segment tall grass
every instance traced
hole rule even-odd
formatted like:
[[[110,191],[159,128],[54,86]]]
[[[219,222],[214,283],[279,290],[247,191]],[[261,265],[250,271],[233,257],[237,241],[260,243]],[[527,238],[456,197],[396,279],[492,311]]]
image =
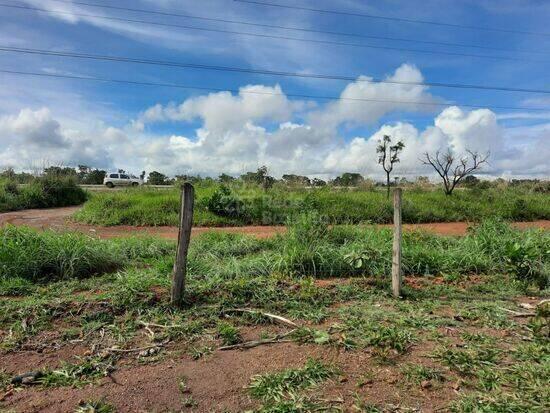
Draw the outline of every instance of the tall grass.
[[[236,187],[228,191],[215,185],[197,185],[196,190],[196,199],[194,223],[199,226],[256,225],[283,225],[288,218],[307,211],[315,211],[334,224],[392,223],[392,205],[381,191],[347,190],[337,190],[332,188],[310,189],[285,189],[275,188],[266,193],[258,188]],[[470,189],[457,191],[451,197],[437,191],[407,190],[404,195],[403,210],[403,221],[408,223],[468,221],[476,222],[495,217],[516,221],[550,219],[550,199],[548,194],[510,187],[501,191],[493,188],[484,190]],[[180,198],[178,190],[163,190],[139,189],[135,190],[96,193],[74,217],[77,221],[102,225],[177,225]]]
[[[14,181],[6,179],[0,180],[0,212],[34,208],[42,208],[59,207],[83,204],[87,198],[87,193],[78,186],[75,179],[68,177],[63,177],[43,176],[35,179],[25,186],[18,186]]]
[[[176,190],[130,189],[125,191],[94,193],[84,207],[74,215],[74,219],[78,221],[96,225],[131,225],[146,226],[177,225],[180,207],[180,193]],[[212,226],[239,225],[239,221],[220,216],[208,211],[205,205],[213,191],[208,188],[197,188],[196,195],[194,217],[195,224]]]
[[[284,279],[305,279],[304,287],[301,291],[301,305],[306,307],[324,298],[312,294],[306,280],[310,278],[368,276],[382,280],[391,274],[391,256],[392,234],[390,230],[351,226],[329,227],[318,213],[310,213],[290,220],[288,233],[265,240],[259,240],[245,235],[212,233],[193,238],[189,254],[188,269],[191,284],[197,288],[196,294],[214,291],[232,305],[241,305],[251,301],[259,303],[284,301],[285,290],[279,286]],[[10,280],[3,288],[16,292],[28,288],[28,282],[47,281],[63,278],[81,278],[118,269],[133,262],[146,260],[149,268],[167,283],[173,265],[175,244],[168,241],[142,238],[111,240],[100,240],[73,233],[39,232],[28,228],[8,226],[0,229],[0,281]],[[403,257],[405,275],[444,275],[454,279],[473,274],[509,274],[525,285],[534,284],[544,288],[550,285],[550,233],[540,230],[519,231],[498,220],[481,223],[463,237],[444,237],[421,232],[408,232],[404,234]],[[224,285],[223,292],[218,286]]]
[[[387,277],[391,272],[392,231],[388,229],[379,230],[371,227],[358,227],[350,226],[328,227],[318,214],[311,213],[289,221],[289,231],[270,240],[256,240],[242,235],[228,234],[204,237],[193,241],[191,246],[190,271],[203,279],[237,279],[265,274],[277,273],[295,277],[335,277],[364,276]],[[458,276],[494,273],[511,274],[522,282],[538,284],[542,288],[549,285],[550,233],[540,230],[520,231],[499,220],[489,220],[475,227],[465,237],[445,237],[418,231],[404,233],[403,250],[404,275],[435,275]],[[522,246],[518,252],[516,245]]]
[[[83,278],[95,274],[103,273],[121,268],[131,260],[152,258],[165,255],[174,249],[173,243],[165,241],[142,238],[108,241],[99,240],[78,233],[46,231],[40,232],[31,228],[10,226],[0,227],[0,279],[23,279],[31,281],[50,280],[65,278]]]
[[[23,278],[31,280],[37,280],[42,278],[53,279],[75,277],[80,278],[114,269],[121,265],[120,256],[109,249],[107,244],[75,233],[58,234],[50,231],[40,232],[27,228],[10,226],[0,229],[0,278]]]

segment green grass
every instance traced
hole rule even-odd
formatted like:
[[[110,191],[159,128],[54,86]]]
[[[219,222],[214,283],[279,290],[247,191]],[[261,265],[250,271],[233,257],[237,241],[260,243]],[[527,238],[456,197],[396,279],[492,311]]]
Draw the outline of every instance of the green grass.
[[[335,360],[364,363],[373,386],[383,386],[389,395],[401,392],[405,383],[412,407],[421,403],[419,393],[443,388],[456,398],[444,402],[457,412],[545,411],[547,404],[550,357],[548,308],[540,307],[536,317],[516,319],[503,308],[518,311],[517,302],[523,295],[546,297],[549,290],[541,290],[536,277],[526,279],[522,267],[510,266],[510,244],[528,246],[520,260],[543,274],[548,262],[549,233],[542,231],[519,231],[498,220],[486,221],[461,238],[443,237],[417,232],[404,234],[404,269],[421,287],[405,286],[403,299],[396,300],[390,295],[390,270],[391,232],[368,227],[330,226],[315,212],[291,220],[288,233],[265,240],[237,234],[208,233],[191,239],[184,308],[175,309],[169,303],[170,279],[175,253],[175,243],[153,239],[94,240],[86,236],[9,227],[2,229],[0,296],[0,354],[12,351],[45,351],[73,341],[94,350],[93,354],[45,371],[39,387],[94,385],[113,369],[123,369],[132,363],[148,364],[166,357],[187,357],[205,365],[218,356],[220,345],[238,343],[253,332],[260,337],[274,337],[276,331],[290,332],[290,328],[267,324],[265,319],[230,311],[236,308],[252,308],[286,317],[303,326],[284,338],[295,342],[304,356],[339,355]],[[323,384],[344,374],[352,385],[360,379],[336,363],[328,365],[312,358],[307,364],[284,369],[267,368],[251,379],[249,393],[259,403],[258,412],[346,411],[350,404],[344,405],[322,396]],[[362,394],[355,401],[359,411],[385,411],[389,406],[368,404],[369,385],[353,388]],[[108,349],[133,349],[159,344],[158,353],[141,355],[137,352],[108,354]],[[386,370],[399,379],[396,385],[381,382]],[[352,254],[362,257],[360,267],[346,257]],[[320,283],[318,279],[330,275],[343,279]],[[432,390],[417,387],[426,379],[434,385]],[[0,373],[0,385],[6,386],[10,376]],[[340,380],[332,380],[329,385],[342,389]],[[342,395],[347,400],[353,397],[348,388]],[[459,394],[449,387],[460,382]],[[251,349],[242,356],[262,353]]]
[[[88,193],[79,187],[74,179],[45,176],[33,179],[29,184],[22,186],[18,186],[15,181],[0,178],[0,213],[10,211],[34,208],[47,208],[77,205],[84,203],[88,197]]]
[[[421,365],[410,364],[403,367],[402,370],[403,375],[408,382],[413,384],[420,385],[424,381],[442,382],[445,381],[445,376],[443,371],[439,369],[434,368]]]
[[[95,273],[101,273],[118,268],[120,264],[121,255],[113,252],[107,244],[76,233],[70,233],[58,234],[50,231],[40,232],[29,228],[9,226],[0,229],[0,279],[14,279],[12,286],[18,288],[18,283],[24,284],[23,280],[35,280],[43,278],[52,279],[58,278],[85,277]]]
[[[122,268],[129,260],[142,259],[161,255],[167,251],[173,251],[172,243],[155,241],[143,238],[108,242],[96,239],[77,233],[59,233],[52,231],[39,231],[25,227],[5,226],[0,229],[0,292],[16,294],[28,292],[32,287],[32,281],[48,280],[64,278],[81,278],[112,271]]]
[[[56,369],[48,369],[42,372],[40,376],[37,380],[43,387],[59,387],[64,386],[81,387],[88,384],[96,382],[101,378],[110,374],[114,369],[113,364],[115,360],[113,357],[93,356],[95,357],[88,357],[77,364],[69,363],[65,363],[60,367]]]
[[[108,403],[102,400],[89,400],[87,401],[81,401],[77,407],[74,412],[77,413],[115,413],[116,409]]]
[[[251,396],[266,402],[274,401],[279,402],[296,394],[300,391],[310,388],[332,377],[336,374],[336,369],[318,360],[313,359],[309,359],[304,367],[295,369],[287,369],[280,372],[270,373],[259,375],[252,377],[251,382],[248,387]]]
[[[209,233],[193,241],[189,256],[189,272],[204,281],[204,286],[210,287],[217,282],[226,281],[229,288],[223,292],[234,305],[243,304],[242,300],[230,298],[240,295],[249,299],[258,281],[265,286],[256,300],[260,302],[268,296],[277,297],[281,293],[274,280],[267,282],[259,279],[273,273],[294,277],[331,277],[372,276],[381,279],[391,273],[391,230],[378,230],[368,227],[329,227],[314,213],[290,222],[287,234],[264,240],[235,234]],[[134,261],[155,260],[156,266],[168,275],[171,271],[175,243],[147,238],[132,238],[121,240],[100,240],[74,233],[40,232],[25,228],[8,226],[0,230],[0,293],[7,295],[28,294],[36,288],[35,281],[65,278],[83,278],[120,269]],[[405,275],[442,275],[453,273],[457,280],[466,275],[500,272],[512,275],[519,283],[527,288],[531,282],[543,289],[548,283],[550,233],[542,231],[518,231],[499,221],[488,221],[478,226],[466,236],[455,238],[438,236],[420,232],[408,232],[404,234],[403,257]],[[507,322],[506,315],[488,305],[484,311],[462,307],[460,316],[487,324]],[[291,311],[309,314],[314,320],[326,317],[318,308],[303,301]],[[519,244],[527,251],[522,253],[512,250],[512,258],[521,261],[522,266],[510,265],[510,245]],[[129,289],[120,292],[120,300],[124,302],[126,293],[134,283],[130,270],[125,281]],[[361,255],[361,266],[349,259],[349,255]],[[135,288],[143,288],[142,281],[138,276]],[[527,274],[523,269],[526,264],[531,270]],[[304,295],[313,290],[303,288]]]
[[[474,374],[477,368],[493,367],[497,364],[501,355],[501,351],[495,347],[485,346],[471,346],[473,347],[461,348],[454,348],[444,347],[436,350],[434,357],[453,370],[465,376]]]
[[[243,341],[240,333],[238,329],[232,325],[226,322],[220,322],[218,326],[218,336],[222,341],[223,345],[227,346],[237,344]]]
[[[340,190],[328,188],[308,189],[274,188],[267,192],[255,187],[235,186],[229,193],[223,192],[217,184],[207,185],[197,185],[196,192],[194,223],[199,226],[247,225],[251,224],[266,225],[284,224],[287,219],[305,211],[315,211],[333,224],[390,223],[393,215],[391,201],[387,200],[382,190]],[[535,192],[519,188],[510,188],[499,190],[493,188],[481,191],[468,189],[457,191],[450,197],[438,191],[405,190],[403,205],[403,221],[409,223],[467,221],[477,221],[496,217],[508,220],[521,221],[550,218],[550,204],[548,194]],[[154,190],[142,188],[123,191],[94,193],[84,207],[74,217],[76,221],[101,225],[176,225],[178,221],[180,195],[178,190]]]

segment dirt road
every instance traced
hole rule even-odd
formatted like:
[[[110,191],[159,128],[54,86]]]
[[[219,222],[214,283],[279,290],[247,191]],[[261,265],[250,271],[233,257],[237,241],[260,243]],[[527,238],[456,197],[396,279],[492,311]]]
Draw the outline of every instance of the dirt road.
[[[178,232],[177,227],[165,226],[153,227],[121,226],[106,227],[76,223],[69,220],[70,216],[81,207],[63,207],[65,208],[41,209],[34,209],[4,213],[0,213],[0,226],[8,224],[19,225],[25,225],[40,229],[75,230],[102,238],[108,238],[147,234],[169,239],[176,239]],[[262,238],[286,231],[283,226],[246,226],[244,227],[225,227],[219,228],[201,227],[193,228],[193,234],[209,231],[218,231],[250,234]],[[405,230],[416,229],[422,229],[441,235],[465,235],[469,224],[464,222],[452,222],[450,223],[408,224],[404,225]],[[513,225],[519,228],[527,228],[536,227],[550,230],[550,220],[541,220],[532,222],[520,222]],[[378,225],[378,227],[386,227],[389,225]]]

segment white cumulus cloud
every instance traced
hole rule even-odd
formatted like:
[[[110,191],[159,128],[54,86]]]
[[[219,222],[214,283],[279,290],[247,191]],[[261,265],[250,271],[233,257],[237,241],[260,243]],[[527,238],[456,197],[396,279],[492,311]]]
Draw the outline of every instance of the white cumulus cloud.
[[[308,102],[290,99],[279,86],[248,85],[242,87],[237,95],[227,91],[192,97],[180,103],[157,104],[143,110],[140,116],[123,129],[97,121],[89,128],[56,116],[47,108],[24,108],[17,113],[0,116],[0,167],[13,166],[21,169],[44,160],[72,165],[83,164],[104,168],[123,168],[133,172],[157,170],[173,175],[178,173],[216,175],[222,172],[237,174],[266,165],[276,177],[288,172],[328,177],[344,172],[357,172],[378,178],[382,171],[377,162],[376,145],[383,135],[390,135],[394,141],[402,140],[405,146],[395,171],[396,176],[427,174],[432,172],[418,160],[424,152],[451,149],[460,155],[467,149],[491,153],[490,163],[485,172],[492,174],[549,176],[548,160],[550,156],[550,123],[511,129],[501,125],[495,113],[487,109],[465,110],[455,106],[445,108],[435,115],[432,123],[421,129],[409,122],[394,122],[382,125],[366,136],[359,135],[349,139],[342,135],[340,126],[350,123],[360,126],[371,125],[389,112],[416,112],[426,110],[421,106],[371,102],[367,104],[339,101],[313,106]],[[383,84],[357,81],[344,87],[342,96],[380,97],[386,99],[437,101],[423,86]],[[197,128],[184,134],[154,134],[147,126],[167,121],[184,126],[200,124]],[[402,64],[390,78],[421,82],[422,74],[413,66]]]

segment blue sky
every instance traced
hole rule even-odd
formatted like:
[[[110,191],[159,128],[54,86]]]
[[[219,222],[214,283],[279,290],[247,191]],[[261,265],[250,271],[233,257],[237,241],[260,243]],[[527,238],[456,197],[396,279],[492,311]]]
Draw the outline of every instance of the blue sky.
[[[423,151],[450,148],[458,152],[467,148],[492,152],[493,163],[487,172],[493,175],[549,176],[550,95],[467,89],[372,84],[364,82],[281,77],[0,52],[0,69],[124,79],[144,82],[173,83],[229,90],[254,85],[265,93],[339,96],[345,88],[350,97],[445,103],[449,106],[427,107],[350,102],[331,103],[323,100],[248,94],[219,94],[202,91],[17,76],[0,73],[0,142],[5,144],[0,156],[0,166],[28,169],[41,163],[90,163],[106,169],[163,169],[166,173],[237,174],[266,163],[275,174],[291,172],[328,177],[348,169],[375,176],[379,173],[372,150],[381,133],[389,133],[407,143],[401,173],[414,175],[425,172],[416,160]],[[533,35],[468,29],[312,12],[221,0],[190,1],[162,0],[117,1],[89,0],[94,3],[267,24],[444,43],[461,43],[479,47],[460,47],[309,33],[99,8],[50,0],[7,1],[3,3],[43,8],[53,13],[0,7],[0,45],[7,46],[293,72],[381,78],[390,76],[407,81],[447,82],[549,90],[550,3],[545,1],[453,1],[449,0],[407,1],[306,1],[272,0],[276,3],[474,26],[543,33],[548,35]],[[325,44],[220,33],[80,16],[84,14],[298,38],[443,52],[436,54]],[[538,108],[544,111],[490,109],[494,106]],[[452,106],[459,103],[485,106],[488,111]],[[487,57],[453,56],[445,53],[473,54]]]

